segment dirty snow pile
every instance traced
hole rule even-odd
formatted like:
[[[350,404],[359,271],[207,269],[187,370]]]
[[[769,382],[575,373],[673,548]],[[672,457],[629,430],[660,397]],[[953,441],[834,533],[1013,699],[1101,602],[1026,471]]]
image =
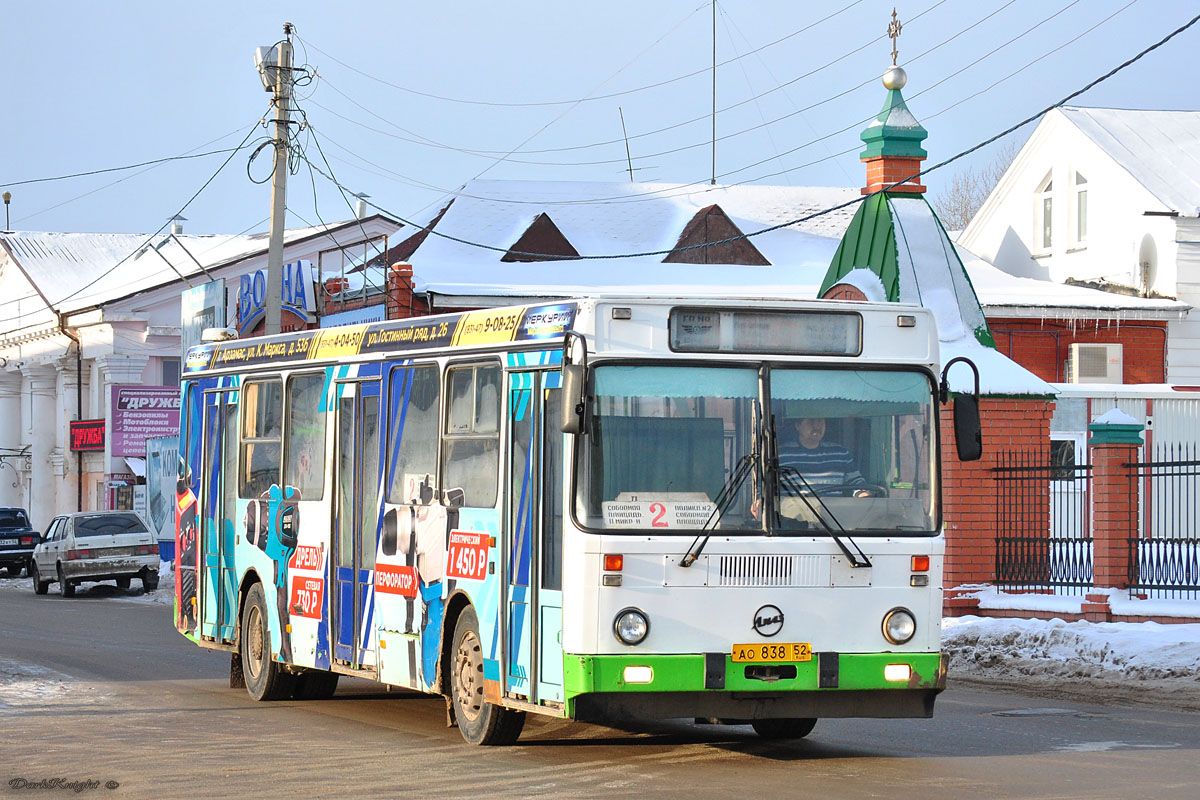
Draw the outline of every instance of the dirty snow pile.
[[[1172,680],[1200,689],[1200,624],[1118,623],[1065,622],[1059,619],[1011,619],[967,616],[943,620],[942,648],[950,655],[950,674],[984,678],[1037,678],[1063,682],[1097,680],[1108,682]]]

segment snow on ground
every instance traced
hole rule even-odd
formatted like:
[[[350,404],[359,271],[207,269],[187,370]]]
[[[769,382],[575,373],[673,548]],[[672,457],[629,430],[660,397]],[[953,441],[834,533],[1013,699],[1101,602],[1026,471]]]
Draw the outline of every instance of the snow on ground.
[[[7,659],[0,659],[0,714],[23,708],[41,708],[59,702],[68,702],[75,704],[100,702],[109,695],[102,693],[81,693],[76,679],[48,668],[18,662]]]
[[[1066,622],[1062,620],[1008,619],[968,616],[944,619],[942,646],[951,655],[951,672],[983,676],[1018,677],[1022,675],[1057,676],[1062,678],[1119,677],[1124,680],[1177,679],[1200,685],[1200,624],[1116,623]]]
[[[160,562],[159,573],[159,588],[152,592],[144,593],[139,579],[133,578],[130,589],[119,589],[112,580],[100,582],[87,582],[77,585],[75,598],[102,598],[152,604],[173,605],[173,596],[175,576],[173,562]],[[22,579],[6,581],[5,585],[33,592],[33,584],[31,579],[27,577]],[[53,593],[58,591],[58,585],[56,581],[50,585],[49,591]],[[0,673],[0,680],[4,679]]]
[[[1055,594],[1035,592],[1019,593],[1008,593],[986,584],[965,584],[953,588],[958,597],[978,598],[980,610],[1017,610],[1069,614],[1080,614],[1085,598],[1078,594]],[[1155,617],[1174,617],[1186,619],[1200,619],[1200,599],[1131,599],[1126,591],[1117,589],[1088,589],[1088,595],[1107,595],[1111,612],[1116,615]]]

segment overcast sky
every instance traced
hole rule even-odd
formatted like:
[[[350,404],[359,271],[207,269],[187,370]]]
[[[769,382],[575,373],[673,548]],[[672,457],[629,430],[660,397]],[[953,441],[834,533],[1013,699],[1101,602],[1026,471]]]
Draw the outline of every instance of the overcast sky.
[[[235,233],[267,229],[269,190],[270,153],[248,160],[268,129],[254,126],[269,111],[268,98],[253,67],[253,51],[280,39],[285,20],[296,25],[296,60],[317,76],[297,94],[311,129],[299,136],[305,158],[397,216],[415,215],[472,178],[629,181],[620,112],[638,180],[707,184],[712,174],[712,4],[698,0],[443,2],[162,3],[127,0],[109,4],[46,1],[6,3],[2,33],[4,118],[0,147],[0,186],[12,192],[11,229],[153,233],[217,172],[228,153],[96,176],[14,186],[15,182],[235,147],[251,134],[247,144],[184,212],[188,233]],[[885,100],[878,75],[891,63],[890,0],[724,0],[716,5],[717,183],[862,186],[859,133]],[[905,99],[927,129],[930,163],[950,157],[1070,94],[1184,23],[1199,10],[1194,0],[912,0],[895,6],[902,22],[898,61],[909,72]],[[1199,24],[1072,104],[1132,108],[1198,109],[1194,54],[1200,46]],[[351,210],[333,185],[301,160],[288,185],[289,227],[348,218]],[[994,146],[925,178],[933,194],[963,165],[993,159]]]

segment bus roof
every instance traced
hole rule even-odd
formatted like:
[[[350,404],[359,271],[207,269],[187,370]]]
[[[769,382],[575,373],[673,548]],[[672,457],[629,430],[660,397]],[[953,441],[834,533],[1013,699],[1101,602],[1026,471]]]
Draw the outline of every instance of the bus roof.
[[[501,344],[509,342],[559,340],[573,325],[578,306],[574,301],[491,309],[307,330],[273,336],[202,344],[189,349],[184,370],[188,374],[202,371],[299,361],[322,360],[436,348]]]
[[[596,324],[591,310],[602,304],[670,306],[730,306],[729,301],[718,298],[696,298],[605,294],[600,296],[529,305],[496,308],[299,331],[275,336],[207,342],[189,349],[184,366],[185,376],[212,370],[240,369],[253,366],[281,366],[290,363],[333,360],[432,350],[515,344],[561,343],[565,335],[586,317],[585,328]],[[913,314],[924,322],[927,316],[932,331],[932,319],[926,309],[897,303],[851,303],[809,300],[764,298],[756,301],[738,301],[735,306],[768,309],[802,308],[812,311],[854,311],[862,315],[883,310]]]

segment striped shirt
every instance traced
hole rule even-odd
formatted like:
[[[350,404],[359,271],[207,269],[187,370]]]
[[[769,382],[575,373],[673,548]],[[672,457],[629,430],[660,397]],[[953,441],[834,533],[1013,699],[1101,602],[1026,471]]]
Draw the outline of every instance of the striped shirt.
[[[838,444],[822,441],[815,449],[807,449],[797,443],[781,447],[779,451],[779,465],[782,470],[793,468],[811,485],[836,485],[840,484],[861,485],[867,483],[847,449]]]

